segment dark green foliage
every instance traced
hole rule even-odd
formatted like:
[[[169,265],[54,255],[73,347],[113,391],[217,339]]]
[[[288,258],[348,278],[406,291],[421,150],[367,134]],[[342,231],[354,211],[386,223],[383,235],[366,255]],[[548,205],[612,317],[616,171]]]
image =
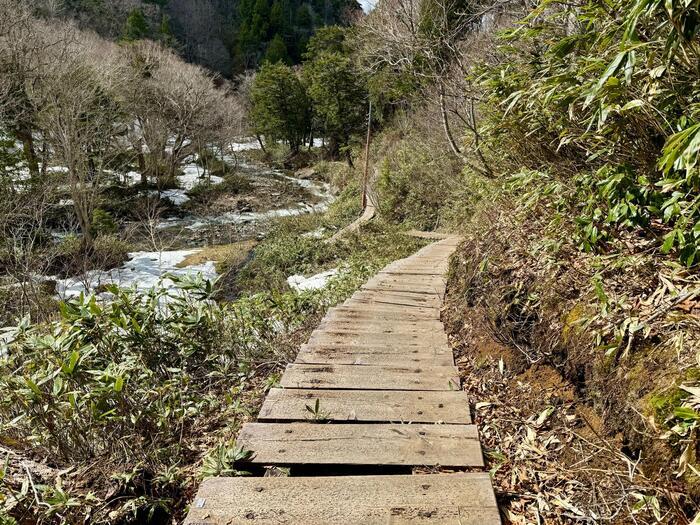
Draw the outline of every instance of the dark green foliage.
[[[148,23],[141,9],[133,9],[130,13],[126,20],[123,33],[123,39],[129,41],[143,39],[149,35],[149,28]]]
[[[93,211],[92,222],[92,229],[95,234],[111,234],[116,233],[118,229],[118,225],[111,214],[108,211],[98,208]]]
[[[311,39],[309,43],[310,52],[304,65],[304,78],[313,107],[314,117],[317,122],[315,126],[328,139],[330,152],[336,158],[340,150],[349,146],[351,138],[354,134],[361,133],[366,123],[368,96],[365,87],[363,76],[355,66],[346,49],[342,31],[338,28],[327,28]]]
[[[102,35],[115,39],[134,40],[145,38],[158,39],[177,49],[186,59],[209,67],[228,77],[259,66],[263,60],[280,60],[290,64],[300,64],[307,43],[316,30],[326,25],[348,23],[347,14],[361,9],[356,0],[315,0],[311,2],[300,0],[204,0],[173,2],[166,0],[136,0],[127,6],[122,2],[108,2],[100,0],[65,0],[62,11],[55,13],[38,9],[44,15],[73,17],[83,27],[95,30]],[[281,52],[280,38],[287,53]]]
[[[269,44],[265,56],[265,61],[271,63],[275,63],[279,62],[287,64],[291,62],[285,43],[281,36],[278,33]]]
[[[288,63],[299,63],[306,48],[306,44],[316,29],[329,24],[344,23],[345,12],[360,9],[355,0],[339,0],[324,2],[322,11],[311,4],[297,0],[241,0],[238,10],[238,31],[236,31],[236,44],[233,52],[237,70],[254,67],[263,60],[274,61],[282,60]],[[282,48],[280,40],[284,43],[285,53],[281,53]]]
[[[298,152],[304,138],[308,134],[310,111],[307,97],[304,87],[291,68],[281,63],[265,63],[258,73],[251,91],[251,106],[250,118],[256,133],[263,135],[267,141],[284,140],[293,152]]]

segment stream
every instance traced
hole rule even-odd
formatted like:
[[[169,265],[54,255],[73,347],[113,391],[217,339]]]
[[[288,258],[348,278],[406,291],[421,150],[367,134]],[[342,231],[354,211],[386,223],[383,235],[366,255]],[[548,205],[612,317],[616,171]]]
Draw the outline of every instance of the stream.
[[[216,260],[196,258],[196,263],[188,264],[187,260],[213,245],[220,245],[264,237],[271,219],[325,211],[335,198],[328,183],[309,178],[301,178],[244,158],[240,153],[250,149],[259,149],[257,142],[247,141],[234,144],[222,160],[236,167],[236,175],[246,182],[247,190],[233,196],[225,191],[217,194],[215,199],[203,206],[196,204],[190,193],[202,180],[202,168],[193,162],[185,165],[182,174],[177,177],[179,187],[160,191],[160,199],[167,199],[176,212],[171,216],[156,220],[148,237],[155,240],[151,249],[143,249],[129,253],[129,259],[119,267],[111,270],[92,270],[78,276],[55,280],[58,298],[65,299],[85,293],[104,295],[103,286],[112,284],[144,290],[158,286],[169,288],[174,284],[166,275],[200,275],[207,280],[217,278]],[[300,290],[321,285],[325,281],[314,276],[308,285],[302,276],[290,276],[290,287]],[[137,184],[142,176],[138,172],[129,172],[122,182],[128,185]],[[210,175],[206,181],[213,186],[223,184],[226,179]],[[133,223],[133,227],[138,228],[144,225]],[[136,243],[141,249],[146,246]]]

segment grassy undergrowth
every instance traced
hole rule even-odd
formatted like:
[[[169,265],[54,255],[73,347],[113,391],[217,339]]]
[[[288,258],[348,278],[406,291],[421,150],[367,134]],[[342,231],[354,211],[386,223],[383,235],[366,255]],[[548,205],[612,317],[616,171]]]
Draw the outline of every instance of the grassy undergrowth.
[[[328,308],[348,297],[361,283],[390,260],[406,256],[424,243],[400,233],[400,228],[379,221],[330,244],[316,235],[327,237],[355,217],[359,210],[357,188],[349,187],[326,214],[279,220],[268,237],[255,246],[253,257],[242,261],[241,250],[232,249],[227,260],[239,292],[235,301],[214,301],[222,285],[196,279],[177,279],[177,289],[145,292],[112,288],[113,300],[104,305],[91,298],[77,298],[62,306],[60,320],[34,325],[27,319],[0,334],[0,390],[6,393],[0,401],[0,451],[6,460],[0,470],[0,523],[164,523],[180,519],[202,477],[236,474],[235,461],[245,454],[234,445],[239,425],[254,416],[265,393]],[[335,266],[341,273],[320,290],[297,293],[287,288],[286,277],[294,273],[311,274]]]

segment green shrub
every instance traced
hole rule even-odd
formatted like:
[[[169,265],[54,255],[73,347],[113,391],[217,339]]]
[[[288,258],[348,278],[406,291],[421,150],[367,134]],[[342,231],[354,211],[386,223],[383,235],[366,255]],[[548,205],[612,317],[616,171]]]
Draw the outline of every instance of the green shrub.
[[[454,166],[444,152],[433,152],[408,138],[401,140],[386,156],[381,166],[377,189],[382,215],[397,223],[403,223],[422,230],[433,230],[440,226],[443,221],[444,213],[459,201],[457,192],[462,186],[464,178],[458,167]]]
[[[487,95],[482,110],[488,121],[483,129],[492,161],[506,172],[525,168],[544,171],[573,183],[577,189],[573,212],[578,214],[582,233],[581,248],[604,249],[606,241],[623,230],[645,230],[659,239],[658,248],[665,253],[673,250],[686,265],[694,265],[700,246],[700,173],[697,160],[700,153],[700,78],[697,74],[698,49],[698,11],[696,3],[665,4],[648,0],[616,0],[610,3],[586,2],[574,11],[547,0],[537,4],[521,25],[506,34],[500,60],[480,70],[478,78]]]
[[[116,233],[118,229],[118,225],[110,213],[104,209],[98,208],[93,211],[92,224],[92,229],[93,233],[98,235],[103,234],[111,234]]]

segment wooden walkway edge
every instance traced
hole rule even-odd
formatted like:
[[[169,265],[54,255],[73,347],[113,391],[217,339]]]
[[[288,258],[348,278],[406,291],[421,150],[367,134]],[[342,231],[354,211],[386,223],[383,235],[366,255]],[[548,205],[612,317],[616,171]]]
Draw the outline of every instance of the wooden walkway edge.
[[[270,389],[256,422],[243,425],[236,443],[253,453],[246,463],[250,468],[289,467],[289,476],[214,478],[202,482],[185,522],[189,525],[278,524],[305,525],[360,524],[429,524],[494,525],[501,523],[491,482],[486,472],[476,426],[472,424],[468,400],[461,388],[459,377],[440,317],[448,259],[460,240],[454,236],[422,235],[435,241],[408,258],[389,264],[343,304],[330,310],[282,376],[279,388]]]

